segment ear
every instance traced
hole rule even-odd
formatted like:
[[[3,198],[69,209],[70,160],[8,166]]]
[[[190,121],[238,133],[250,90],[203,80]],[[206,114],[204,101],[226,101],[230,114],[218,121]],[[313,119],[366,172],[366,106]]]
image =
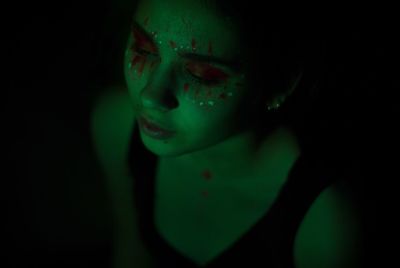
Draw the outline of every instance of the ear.
[[[297,71],[292,75],[291,75],[288,83],[286,89],[281,92],[273,97],[272,99],[267,102],[267,106],[272,108],[271,109],[275,108],[279,108],[285,101],[297,88],[300,81],[303,76],[303,70],[299,70],[301,71]]]

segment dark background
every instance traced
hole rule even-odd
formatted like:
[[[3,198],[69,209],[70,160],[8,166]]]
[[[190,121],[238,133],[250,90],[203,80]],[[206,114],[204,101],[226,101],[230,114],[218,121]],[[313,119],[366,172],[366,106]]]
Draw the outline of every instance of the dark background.
[[[89,118],[93,100],[107,87],[121,82],[122,72],[120,61],[129,20],[132,11],[120,1],[82,1],[82,3],[60,2],[41,3],[31,1],[15,3],[2,11],[8,14],[3,23],[3,65],[6,71],[3,87],[2,109],[5,156],[6,160],[2,175],[4,205],[5,238],[6,258],[1,261],[1,267],[107,267],[110,261],[110,212],[99,166],[96,160],[90,137]]]
[[[123,83],[121,63],[124,43],[132,10],[122,1],[108,1],[104,0],[81,3],[17,3],[3,10],[9,16],[3,17],[3,65],[6,71],[3,85],[4,101],[2,106],[4,143],[6,163],[2,174],[5,233],[6,256],[3,267],[103,267],[109,263],[110,221],[110,213],[100,170],[95,158],[89,133],[89,116],[93,101],[107,86]],[[366,263],[376,262],[379,268],[389,261],[393,248],[387,245],[386,239],[393,239],[394,224],[393,219],[398,210],[395,205],[394,180],[398,179],[394,173],[395,159],[393,155],[395,137],[394,130],[398,120],[395,93],[399,88],[399,77],[396,59],[397,49],[394,23],[367,16],[361,20],[355,18],[356,23],[337,27],[344,31],[342,37],[330,39],[329,69],[327,79],[336,90],[322,94],[323,104],[314,115],[326,140],[333,142],[329,145],[336,148],[330,157],[344,161],[364,220],[365,230]]]

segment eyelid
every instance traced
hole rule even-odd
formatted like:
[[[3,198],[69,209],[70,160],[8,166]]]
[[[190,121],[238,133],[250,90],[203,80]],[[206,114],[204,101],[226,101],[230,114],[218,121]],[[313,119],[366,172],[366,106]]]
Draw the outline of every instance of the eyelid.
[[[152,55],[152,53],[144,49],[138,48],[136,46],[135,51],[139,54],[148,56],[146,55]]]
[[[195,53],[188,51],[184,51],[182,52],[178,51],[178,55],[183,58],[189,61],[205,64],[208,64],[214,67],[222,69],[226,73],[233,75],[237,73],[242,71],[242,62],[233,60],[222,59],[211,55],[203,55]],[[144,29],[144,27],[135,20],[133,19],[131,29],[139,34],[153,46],[158,53],[159,50],[158,44],[155,41],[150,33]]]
[[[200,77],[206,81],[223,81],[227,80],[230,76],[229,72],[225,72],[223,69],[208,63],[204,63],[194,62],[192,61],[185,64],[185,68],[191,73],[195,75],[196,77]],[[201,76],[197,75],[197,70],[198,72]]]
[[[215,86],[220,84],[224,81],[220,80],[206,80],[193,74],[189,71],[186,71],[187,74],[188,72],[189,78],[190,78],[192,82],[200,84],[210,85],[214,85]]]
[[[243,67],[243,62],[235,60],[230,60],[221,58],[211,55],[207,55],[199,54],[191,52],[187,52],[183,51],[185,52],[178,52],[178,55],[183,58],[189,61],[201,63],[207,63],[213,66],[217,66],[222,69],[223,69],[232,74],[241,72]]]
[[[199,76],[192,72],[188,66],[186,66],[190,63],[188,62],[184,64],[184,72],[189,78],[192,82],[200,84],[217,86],[221,84],[226,80],[217,78],[209,79]],[[211,63],[206,65],[210,65],[211,67]],[[205,63],[199,63],[202,64],[207,64]],[[195,63],[197,62],[193,62],[191,63]],[[229,77],[229,75],[226,76]],[[217,68],[219,67],[214,67]]]
[[[132,30],[132,34],[130,38],[132,43],[136,46],[136,48],[140,47],[142,49],[147,51],[152,54],[154,54],[158,51],[158,47],[156,43],[151,37],[144,33],[139,29],[134,26],[133,26]],[[146,45],[150,48],[148,49],[143,49],[143,46],[147,46]],[[137,35],[139,40],[138,40],[134,37]]]
[[[131,50],[133,50],[137,53],[143,56],[159,57],[158,53],[158,49],[156,46],[156,52],[150,51],[147,49],[137,45],[135,42],[135,40],[131,40],[131,45],[129,46]]]

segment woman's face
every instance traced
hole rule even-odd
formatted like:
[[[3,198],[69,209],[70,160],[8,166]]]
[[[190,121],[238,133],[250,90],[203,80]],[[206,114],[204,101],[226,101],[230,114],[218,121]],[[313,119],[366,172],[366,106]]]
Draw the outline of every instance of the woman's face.
[[[217,15],[211,8],[204,5],[203,1],[193,0],[141,0],[134,16],[132,28],[125,55],[124,72],[128,88],[139,123],[143,142],[148,149],[159,156],[176,156],[200,150],[216,144],[241,131],[250,105],[244,72],[242,51],[244,47],[237,30],[230,20]],[[160,136],[148,134],[140,119],[142,116],[151,120],[163,128],[172,131],[172,135]]]

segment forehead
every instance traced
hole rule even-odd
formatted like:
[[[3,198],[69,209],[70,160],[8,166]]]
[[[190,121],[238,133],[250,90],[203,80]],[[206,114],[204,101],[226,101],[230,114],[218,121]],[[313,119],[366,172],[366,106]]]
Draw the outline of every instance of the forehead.
[[[218,15],[215,10],[201,0],[141,0],[133,18],[149,32],[153,32],[157,33],[157,39],[176,42],[182,45],[186,45],[194,39],[199,43],[199,49],[201,45],[206,46],[210,43],[212,44],[214,53],[223,56],[227,56],[231,57],[240,55],[241,42],[239,32],[230,18],[224,16]]]

